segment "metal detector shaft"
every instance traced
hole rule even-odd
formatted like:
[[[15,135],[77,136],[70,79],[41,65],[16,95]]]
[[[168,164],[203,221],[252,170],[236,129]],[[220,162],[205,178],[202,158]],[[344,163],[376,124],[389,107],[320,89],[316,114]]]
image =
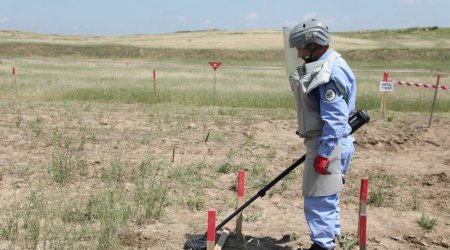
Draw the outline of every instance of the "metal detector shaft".
[[[273,186],[287,175],[304,161],[307,155],[303,155],[302,157],[297,160],[289,167],[285,170],[268,184],[260,190],[259,190],[257,194],[252,197],[235,211],[227,218],[218,225],[215,229],[217,231],[221,228],[243,210],[257,199],[257,198],[265,196],[266,192]]]
[[[291,172],[298,166],[306,159],[306,154],[305,154],[297,160],[268,184],[260,190],[252,197],[246,202],[236,210],[228,217],[221,222],[215,229],[217,231],[223,227],[227,223],[248,206],[252,203],[259,197],[265,196],[266,192],[287,175]],[[352,129],[351,134],[357,131],[360,127],[369,122],[370,118],[366,112],[362,110],[358,110],[358,111],[351,115],[349,119],[349,123]]]

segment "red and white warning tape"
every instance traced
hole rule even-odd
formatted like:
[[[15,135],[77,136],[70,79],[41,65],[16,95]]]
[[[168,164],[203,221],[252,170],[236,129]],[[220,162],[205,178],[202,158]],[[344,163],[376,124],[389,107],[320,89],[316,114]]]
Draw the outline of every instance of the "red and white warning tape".
[[[403,86],[407,86],[420,87],[432,89],[436,89],[436,85],[425,83],[410,83],[412,82],[391,81],[398,85]],[[446,91],[446,90],[450,90],[450,87],[443,86],[439,86],[438,89]]]

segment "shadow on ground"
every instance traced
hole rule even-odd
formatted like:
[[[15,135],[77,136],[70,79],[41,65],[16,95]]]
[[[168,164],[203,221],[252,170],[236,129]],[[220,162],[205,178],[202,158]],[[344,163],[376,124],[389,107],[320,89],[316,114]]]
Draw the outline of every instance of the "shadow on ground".
[[[242,249],[251,250],[257,250],[255,249],[262,250],[290,250],[297,249],[290,246],[285,246],[290,242],[295,240],[294,236],[289,235],[285,235],[280,239],[276,239],[269,237],[254,237],[249,235],[240,237],[236,235],[231,235],[227,240],[223,248],[221,249],[228,250]]]
[[[297,249],[286,245],[295,240],[295,236],[289,235],[285,235],[280,239],[276,239],[269,237],[255,237],[248,235],[242,236],[238,236],[235,234],[231,234],[227,239],[222,249],[225,250],[235,250],[239,249],[252,250],[290,250]],[[204,235],[200,235],[192,236],[186,238],[193,241],[191,243],[195,246],[198,242],[197,246],[206,245],[206,240]],[[216,238],[217,240],[220,236],[218,233]]]

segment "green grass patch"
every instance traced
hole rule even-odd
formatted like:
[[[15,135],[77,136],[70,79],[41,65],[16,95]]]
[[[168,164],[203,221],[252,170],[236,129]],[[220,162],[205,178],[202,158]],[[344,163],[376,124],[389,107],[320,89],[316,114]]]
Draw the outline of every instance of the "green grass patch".
[[[423,213],[419,221],[419,226],[428,231],[432,231],[437,225],[437,218],[428,216],[424,214]]]

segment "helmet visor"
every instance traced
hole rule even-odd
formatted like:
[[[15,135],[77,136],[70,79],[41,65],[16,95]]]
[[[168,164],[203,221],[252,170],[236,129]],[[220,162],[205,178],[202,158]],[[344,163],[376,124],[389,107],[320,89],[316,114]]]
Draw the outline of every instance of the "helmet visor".
[[[296,48],[292,48],[290,47],[289,38],[291,30],[290,28],[284,27],[283,26],[284,46],[285,58],[287,75],[294,73],[295,75],[297,72],[297,67],[302,64],[302,62],[301,58],[298,58],[298,52]]]

